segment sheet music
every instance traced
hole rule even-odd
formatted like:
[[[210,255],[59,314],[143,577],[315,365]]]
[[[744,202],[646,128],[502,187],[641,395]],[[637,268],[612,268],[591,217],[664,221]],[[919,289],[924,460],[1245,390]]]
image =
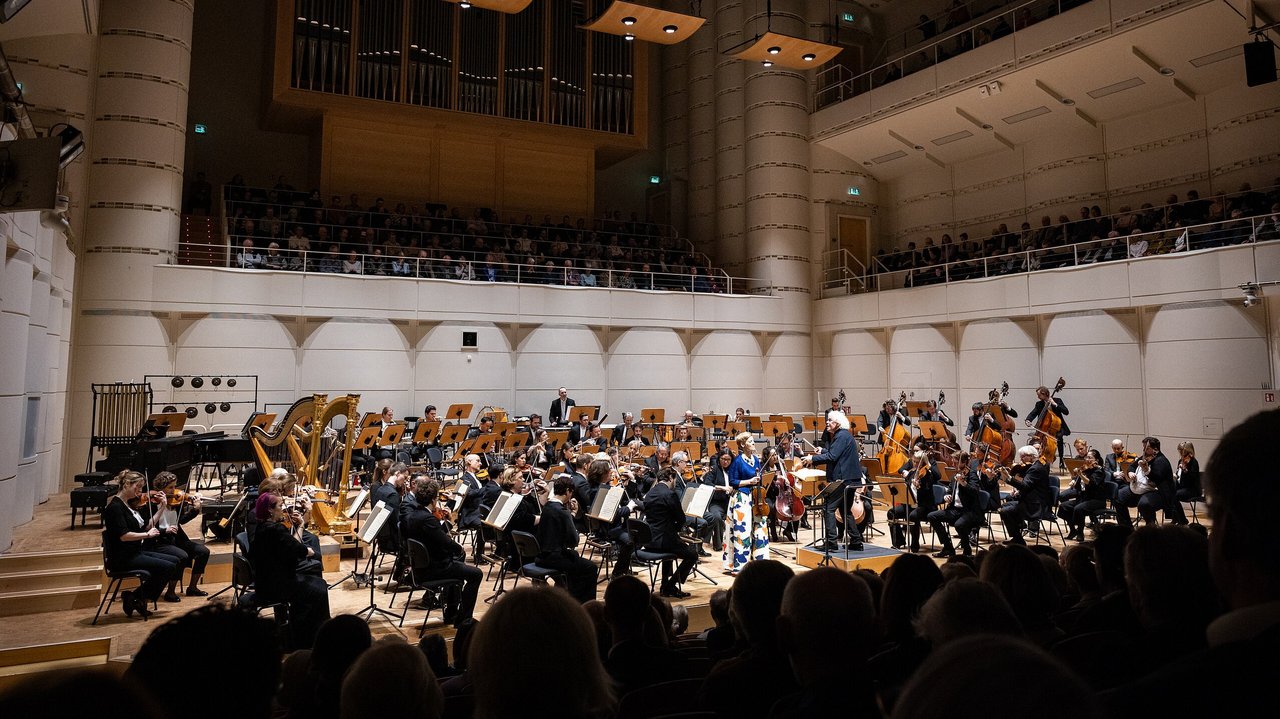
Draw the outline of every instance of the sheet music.
[[[598,491],[592,507],[586,516],[605,522],[613,522],[617,516],[619,506],[626,495],[624,488],[620,486],[612,486],[606,491]]]
[[[505,530],[523,499],[523,495],[516,495],[509,492],[503,492],[495,503],[484,523],[500,530]]]
[[[354,519],[362,508],[369,496],[369,492],[367,488],[362,488],[358,494],[345,510],[345,514],[348,519]]]
[[[713,485],[700,485],[687,488],[682,499],[682,504],[685,516],[692,518],[703,518],[714,491]]]
[[[384,501],[379,501],[374,507],[370,514],[368,519],[361,532],[360,539],[368,544],[372,544],[375,540],[379,532],[392,513],[388,510]]]
[[[454,494],[454,499],[452,509],[453,512],[459,512],[466,495],[471,487],[464,480],[460,478],[455,484],[452,490]]]

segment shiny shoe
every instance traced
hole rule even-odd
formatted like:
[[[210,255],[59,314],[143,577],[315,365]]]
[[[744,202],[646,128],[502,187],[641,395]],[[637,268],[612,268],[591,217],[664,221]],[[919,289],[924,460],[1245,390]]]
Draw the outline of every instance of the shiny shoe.
[[[676,587],[668,587],[670,588],[665,588],[660,591],[660,596],[670,598],[675,598],[679,599],[691,597],[691,594]]]
[[[932,556],[935,558],[950,558],[955,556],[955,552],[952,550],[941,550],[943,551],[935,552]]]
[[[163,595],[162,599],[166,602],[176,603],[181,601],[181,597],[177,594],[173,592],[168,592]]]
[[[208,596],[208,592],[200,589],[197,587],[191,587],[186,590],[185,595],[189,597],[204,597]]]
[[[134,599],[135,603],[134,610],[145,619],[153,613],[148,606],[148,600],[143,597],[135,595]]]
[[[135,609],[134,596],[133,591],[124,591],[121,596],[120,602],[127,617],[132,617]]]

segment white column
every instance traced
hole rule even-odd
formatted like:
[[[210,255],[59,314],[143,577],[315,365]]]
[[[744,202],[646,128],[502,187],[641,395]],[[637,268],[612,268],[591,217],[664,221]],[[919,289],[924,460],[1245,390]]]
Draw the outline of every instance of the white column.
[[[688,206],[689,168],[689,130],[687,81],[688,51],[684,43],[662,46],[662,93],[661,108],[664,130],[664,149],[665,179],[668,189],[669,221],[684,235],[689,237]],[[680,0],[667,0],[666,9],[679,12],[686,11],[687,5]]]
[[[687,196],[688,232],[695,246],[718,262],[716,237],[715,136],[716,117],[715,110],[714,66],[715,58],[714,18],[708,20],[685,44],[688,50],[686,91],[687,101],[687,161],[688,171]]]
[[[743,39],[744,10],[742,0],[720,0],[715,7],[715,118],[716,242],[718,263],[733,276],[748,275],[744,242],[745,227],[744,126],[744,63],[720,51],[739,44]]]

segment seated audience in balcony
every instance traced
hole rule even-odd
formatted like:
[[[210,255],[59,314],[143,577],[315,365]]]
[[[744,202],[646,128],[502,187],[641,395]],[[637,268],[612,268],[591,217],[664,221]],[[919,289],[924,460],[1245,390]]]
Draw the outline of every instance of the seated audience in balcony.
[[[326,253],[320,259],[317,264],[317,271],[325,273],[342,273],[342,268],[341,253],[337,244],[330,244],[327,249]]]
[[[262,255],[255,250],[253,239],[244,239],[240,251],[237,255],[237,266],[243,269],[258,269],[263,267],[265,263]]]
[[[352,250],[348,252],[347,258],[343,261],[341,271],[345,274],[354,274],[358,275],[363,273],[362,262],[359,255],[356,251]]]

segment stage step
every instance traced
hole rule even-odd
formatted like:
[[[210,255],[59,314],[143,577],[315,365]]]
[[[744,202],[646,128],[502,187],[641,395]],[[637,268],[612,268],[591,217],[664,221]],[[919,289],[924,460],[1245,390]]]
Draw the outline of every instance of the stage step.
[[[81,568],[96,568],[101,570],[103,563],[103,554],[100,547],[40,552],[0,554],[0,575],[21,572]]]
[[[7,592],[0,593],[0,617],[24,615],[69,610],[92,610],[96,608],[101,597],[103,585],[99,584],[54,589],[49,589]]]
[[[80,567],[0,573],[0,594],[14,592],[60,589],[98,584],[105,581],[101,565],[94,567]]]
[[[104,637],[0,650],[0,692],[34,674],[95,666],[108,666],[112,639]]]

